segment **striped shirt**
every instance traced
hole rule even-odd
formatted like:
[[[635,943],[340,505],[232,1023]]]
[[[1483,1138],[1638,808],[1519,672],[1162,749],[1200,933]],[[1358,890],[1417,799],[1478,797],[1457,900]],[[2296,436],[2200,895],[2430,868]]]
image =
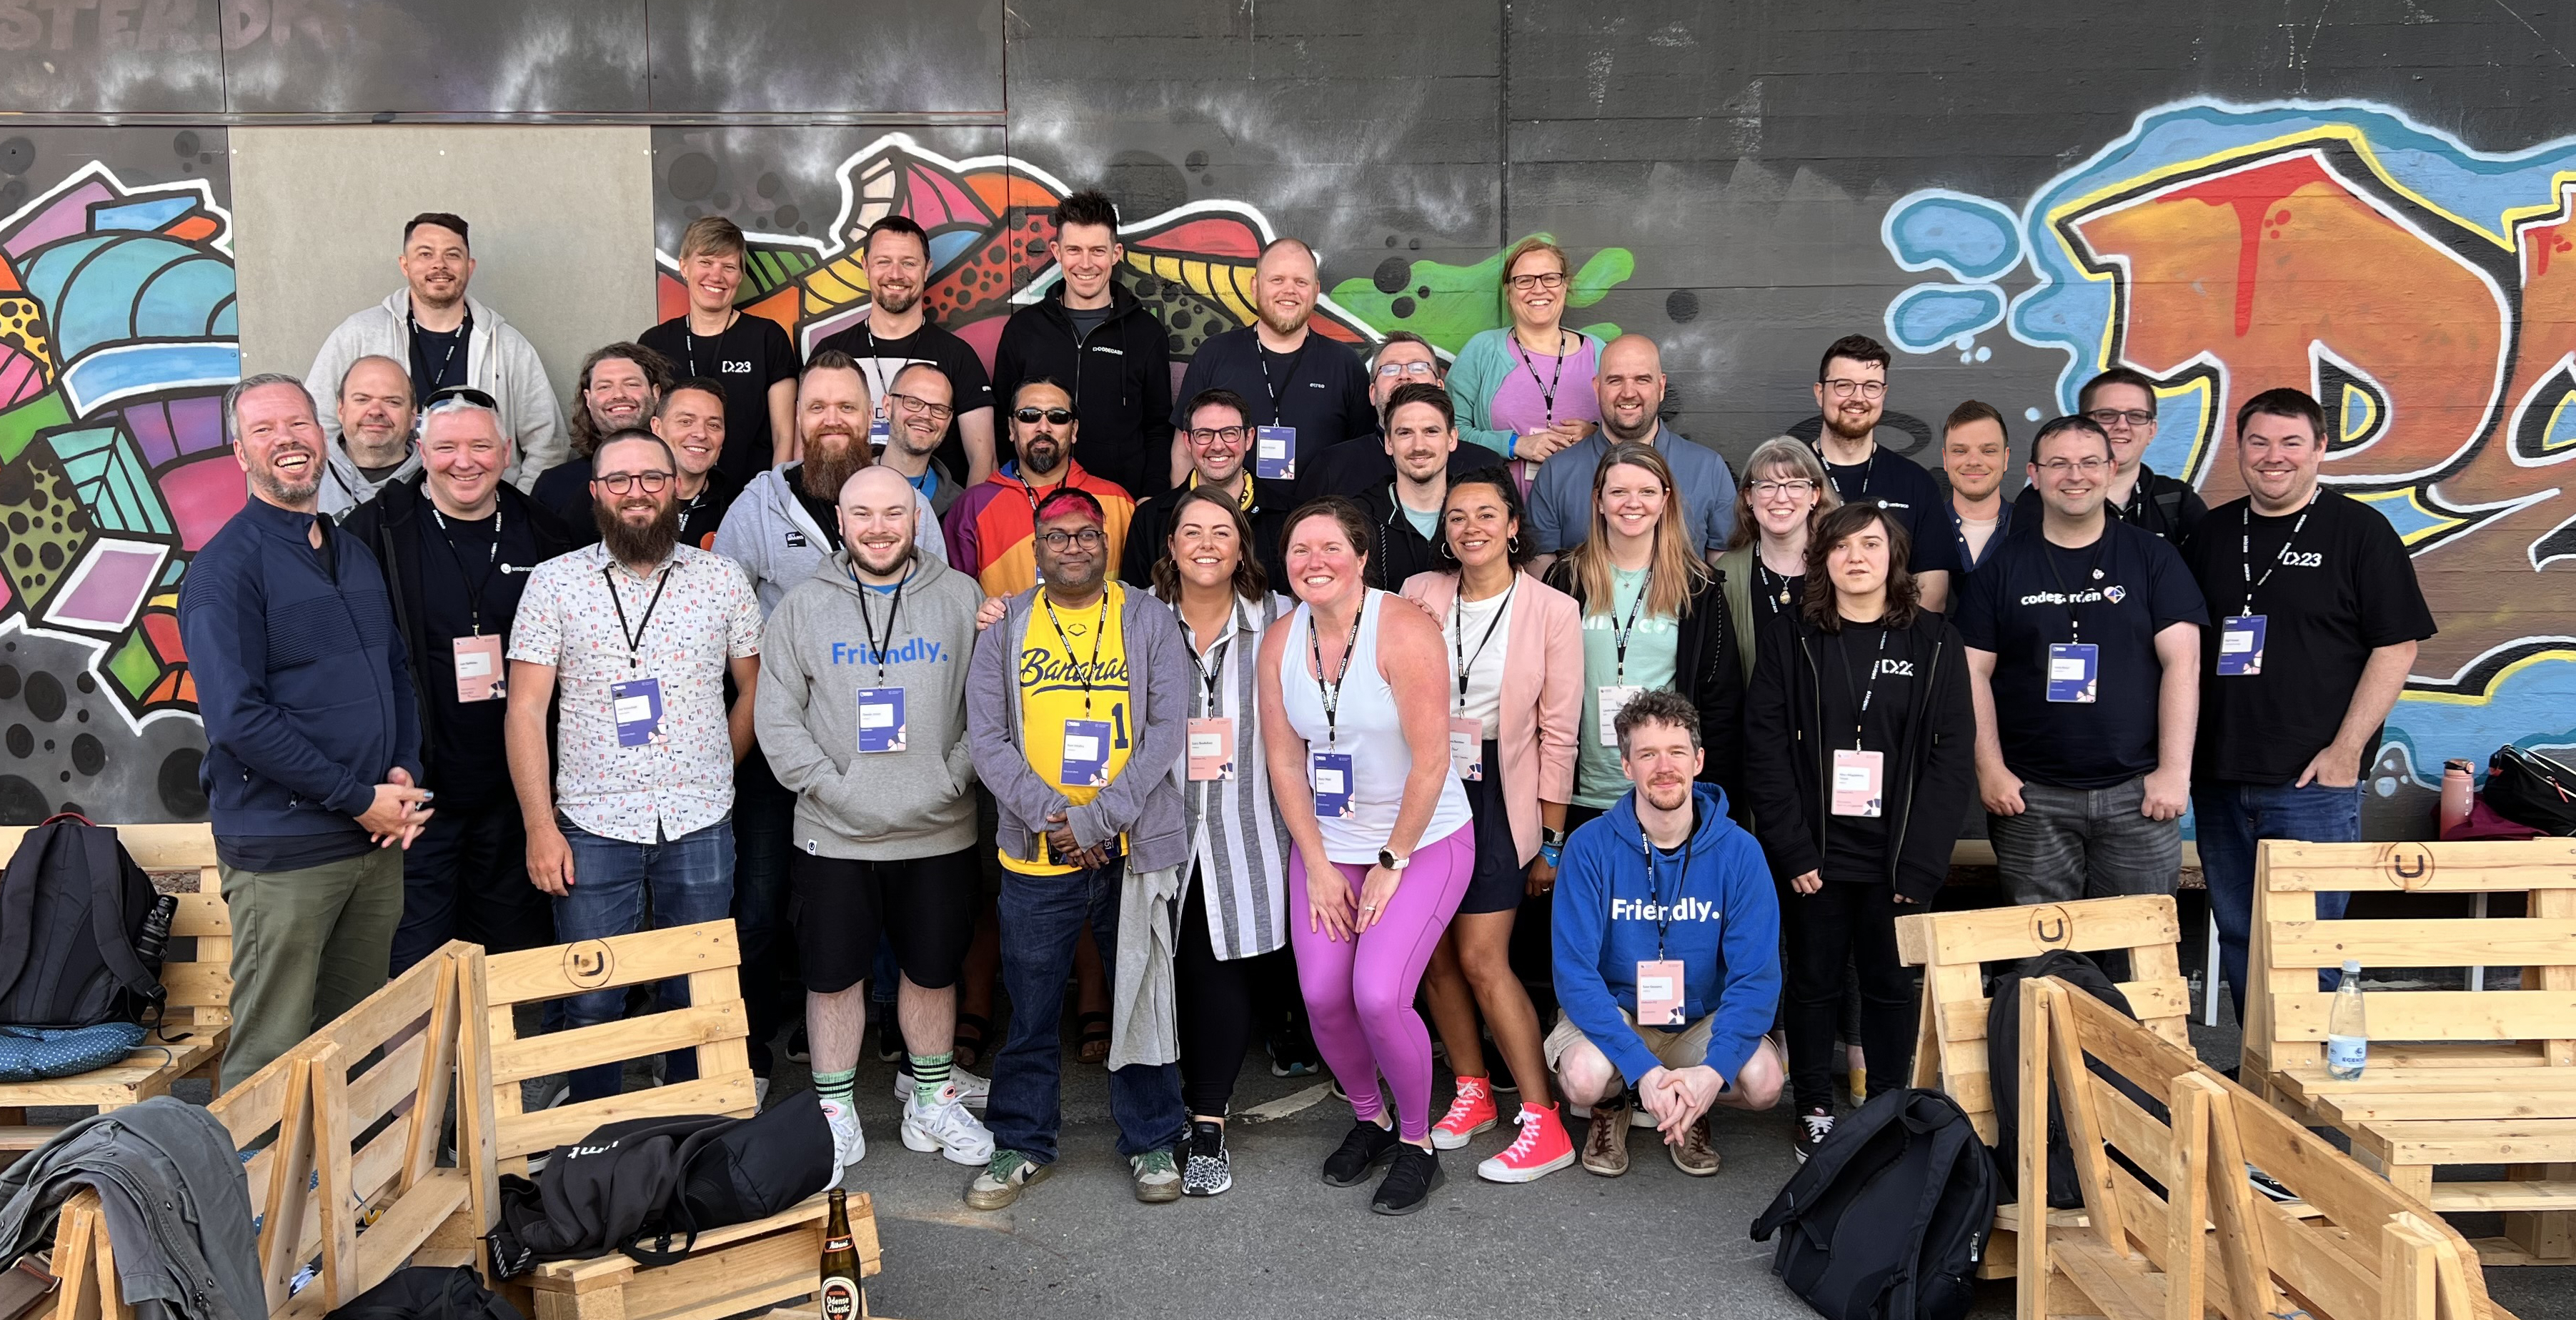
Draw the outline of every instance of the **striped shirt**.
[[[1184,794],[1197,880],[1205,885],[1210,947],[1220,961],[1248,958],[1279,949],[1288,939],[1286,860],[1291,843],[1273,798],[1257,715],[1255,680],[1262,632],[1289,612],[1290,602],[1274,594],[1261,603],[1236,600],[1232,626],[1203,651],[1185,620],[1182,633],[1199,668],[1192,676],[1190,716],[1234,719],[1233,780],[1188,780],[1186,753],[1170,771]],[[1209,678],[1216,680],[1214,702],[1210,700]]]

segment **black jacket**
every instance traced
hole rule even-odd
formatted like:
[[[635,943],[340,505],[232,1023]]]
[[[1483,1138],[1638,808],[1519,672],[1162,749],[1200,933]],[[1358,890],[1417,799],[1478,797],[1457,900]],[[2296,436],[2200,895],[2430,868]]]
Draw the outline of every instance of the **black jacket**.
[[[340,530],[366,543],[381,566],[391,599],[396,628],[413,656],[420,656],[431,643],[421,616],[424,587],[421,572],[423,512],[428,506],[423,473],[391,484],[353,511]],[[574,549],[558,517],[510,484],[502,481],[497,486],[503,520],[523,520],[535,539],[540,562]],[[415,680],[412,691],[419,710],[424,785],[435,787],[440,783],[438,724],[431,718],[429,685]]]
[[[1121,561],[1120,579],[1129,586],[1151,588],[1151,569],[1167,552],[1173,513],[1186,488],[1174,488],[1140,501],[1132,515]],[[1245,514],[1251,528],[1252,544],[1246,549],[1263,570],[1269,590],[1290,595],[1285,579],[1282,539],[1288,509],[1272,509],[1258,503],[1259,482],[1253,482],[1257,504]]]
[[[1705,759],[1700,779],[1720,784],[1739,823],[1750,805],[1743,789],[1745,697],[1742,666],[1730,613],[1722,592],[1723,574],[1710,568],[1688,598],[1687,608],[1679,622],[1679,640],[1676,653],[1676,690],[1698,708]],[[1544,582],[1575,598],[1579,608],[1589,610],[1568,558],[1560,557],[1550,566]]]
[[[1060,382],[1070,395],[1079,426],[1072,456],[1087,471],[1120,484],[1140,501],[1168,486],[1172,379],[1167,331],[1153,312],[1113,279],[1109,317],[1079,344],[1064,304],[1061,281],[1038,302],[1011,314],[998,340],[992,374],[995,408],[1005,417],[996,427],[1007,443],[1006,421],[1016,390],[1027,380],[1044,377]]]
[[[1975,794],[1974,723],[1964,645],[1956,628],[1943,615],[1920,611],[1913,626],[1901,635],[1918,679],[1903,745],[1889,759],[1886,784],[1887,878],[1898,894],[1926,903],[1945,885],[1960,824]],[[1821,868],[1830,816],[1823,802],[1823,786],[1829,782],[1830,739],[1824,734],[1820,675],[1815,649],[1821,635],[1802,618],[1788,626],[1764,629],[1746,706],[1746,779],[1758,836],[1777,879],[1785,881]]]
[[[1379,483],[1354,498],[1372,519],[1372,544],[1366,547],[1368,585],[1389,591],[1400,591],[1405,581],[1416,574],[1448,567],[1441,554],[1439,518],[1434,519],[1434,537],[1423,537],[1402,510],[1391,479]]]

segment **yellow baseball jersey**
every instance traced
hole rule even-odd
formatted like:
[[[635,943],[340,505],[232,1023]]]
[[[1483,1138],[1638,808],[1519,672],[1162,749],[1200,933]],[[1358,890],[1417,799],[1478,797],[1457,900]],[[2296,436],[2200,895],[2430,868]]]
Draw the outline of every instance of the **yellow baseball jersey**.
[[[1102,601],[1085,610],[1052,610],[1042,592],[1031,610],[1022,640],[1019,666],[1024,748],[1032,770],[1077,805],[1089,803],[1099,792],[1098,786],[1064,784],[1064,754],[1068,721],[1093,720],[1108,727],[1104,744],[1107,779],[1116,779],[1133,751],[1138,716],[1130,697],[1130,673],[1122,628],[1123,586],[1108,582]],[[1078,868],[1054,861],[1041,836],[1038,859],[1022,859],[997,849],[1002,864],[1010,870],[1033,875],[1065,874]]]

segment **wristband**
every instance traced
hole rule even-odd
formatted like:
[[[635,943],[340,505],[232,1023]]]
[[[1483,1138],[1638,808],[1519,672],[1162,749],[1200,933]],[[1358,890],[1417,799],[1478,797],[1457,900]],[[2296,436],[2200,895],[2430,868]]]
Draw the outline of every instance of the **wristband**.
[[[1506,458],[1515,458],[1519,436],[1516,431],[1506,432],[1507,438],[1504,454]]]
[[[1558,867],[1561,855],[1562,845],[1554,842],[1543,843],[1539,851],[1540,858],[1552,868]]]

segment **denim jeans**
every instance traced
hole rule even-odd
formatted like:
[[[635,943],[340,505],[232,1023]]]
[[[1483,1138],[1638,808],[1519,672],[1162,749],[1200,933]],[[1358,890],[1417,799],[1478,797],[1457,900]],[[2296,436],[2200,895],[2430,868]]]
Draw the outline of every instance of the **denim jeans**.
[[[2313,842],[2351,842],[2360,840],[2360,784],[2336,789],[2316,782],[2304,788],[2220,781],[2197,789],[2193,797],[2199,855],[2219,936],[2221,964],[2240,1023],[2243,1019],[2257,840],[2280,839]],[[2349,892],[2319,891],[2314,895],[2318,920],[2341,919],[2349,902]],[[2320,990],[2331,990],[2335,974],[2320,970]]]
[[[552,900],[529,881],[525,866],[526,841],[519,804],[506,793],[481,806],[464,807],[441,806],[419,838],[403,854],[405,889],[402,916],[394,938],[391,971],[396,977],[455,938],[478,944],[495,954],[545,946],[554,942]]]
[[[787,854],[793,846],[793,823],[796,795],[779,784],[761,751],[756,747],[736,766],[732,905],[743,960],[741,984],[749,1028],[748,1051],[753,1072],[766,1078],[772,1070],[771,1043],[790,1014],[788,989],[784,974],[795,947],[788,924]],[[801,986],[792,995],[801,1009]]]
[[[1061,1124],[1062,1002],[1082,930],[1087,919],[1104,963],[1115,966],[1119,900],[1125,862],[1115,859],[1102,867],[1052,876],[1005,873],[998,901],[1004,986],[1011,1004],[1008,1038],[994,1065],[986,1119],[998,1149],[1018,1150],[1040,1164],[1054,1163]],[[1176,1064],[1132,1065],[1110,1071],[1109,1106],[1119,1129],[1118,1151],[1128,1157],[1172,1146],[1186,1127]]]
[[[645,845],[593,835],[559,817],[558,822],[571,849],[576,879],[569,893],[555,900],[556,935],[564,944],[643,931],[649,910],[651,928],[660,929],[725,919],[731,898],[734,849],[730,818],[675,839]],[[563,1024],[568,1030],[618,1019],[628,991],[620,986],[564,999]],[[571,1100],[578,1102],[617,1094],[622,1088],[622,1063],[612,1062],[572,1071]],[[665,1082],[694,1080],[697,1076],[694,1051],[684,1048],[666,1054]],[[661,983],[658,997],[664,1010],[688,1006],[687,981],[676,977]]]
[[[2028,782],[2021,788],[2025,810],[2016,816],[1987,815],[1989,837],[1995,849],[2005,895],[2016,904],[2052,903],[2107,896],[2174,893],[2178,880],[2181,854],[2179,820],[2156,821],[2140,813],[2144,798],[2143,777],[2105,789],[2073,789]]]

